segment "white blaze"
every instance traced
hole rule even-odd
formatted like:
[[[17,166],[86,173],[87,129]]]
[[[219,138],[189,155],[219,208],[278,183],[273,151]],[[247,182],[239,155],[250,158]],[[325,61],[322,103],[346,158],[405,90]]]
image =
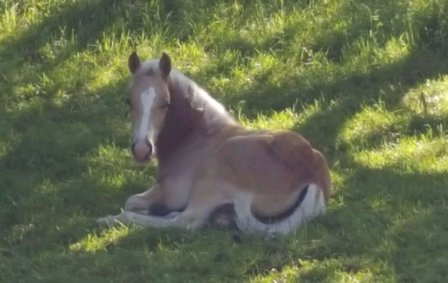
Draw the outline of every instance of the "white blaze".
[[[151,133],[147,133],[149,132],[149,128],[150,120],[149,120],[154,99],[156,95],[155,91],[153,87],[149,87],[149,88],[142,92],[140,96],[142,108],[142,114],[140,122],[137,131],[135,135],[135,140],[137,141],[141,141],[145,139],[147,134],[148,135],[151,143],[153,144],[153,138]]]

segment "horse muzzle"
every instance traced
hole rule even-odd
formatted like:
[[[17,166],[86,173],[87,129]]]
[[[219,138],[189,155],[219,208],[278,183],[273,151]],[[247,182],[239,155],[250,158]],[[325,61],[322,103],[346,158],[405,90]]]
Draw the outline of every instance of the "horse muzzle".
[[[138,141],[133,143],[131,147],[131,150],[135,161],[139,163],[143,163],[149,161],[150,158],[153,152],[153,147],[148,139],[143,141]]]

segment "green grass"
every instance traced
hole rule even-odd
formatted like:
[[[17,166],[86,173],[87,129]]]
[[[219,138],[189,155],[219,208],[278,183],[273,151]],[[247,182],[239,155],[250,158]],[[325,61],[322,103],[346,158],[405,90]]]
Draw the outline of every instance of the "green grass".
[[[44,0],[18,1],[2,0],[0,8],[0,282],[368,282],[445,282],[448,277],[448,18],[448,2],[441,0],[293,1],[180,1]],[[144,230],[134,227],[102,228],[95,225],[95,218],[118,211],[128,196],[144,190],[154,182],[155,164],[144,168],[135,166],[129,155],[129,124],[126,104],[122,103],[128,83],[127,57],[135,46],[144,58],[158,57],[161,51],[169,52],[176,66],[206,88],[229,108],[244,125],[250,128],[288,128],[300,132],[327,156],[334,184],[328,212],[292,235],[274,240],[242,235],[240,242],[231,231],[213,227],[191,233],[174,230]]]

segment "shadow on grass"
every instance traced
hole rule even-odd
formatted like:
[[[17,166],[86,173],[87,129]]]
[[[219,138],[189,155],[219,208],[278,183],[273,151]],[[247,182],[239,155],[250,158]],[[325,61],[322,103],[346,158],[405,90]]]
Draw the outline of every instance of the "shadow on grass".
[[[36,70],[37,73],[44,71],[50,70],[55,67],[73,54],[88,48],[89,45],[96,44],[98,39],[100,39],[103,32],[117,20],[113,13],[117,1],[97,0],[98,1],[80,2],[76,2],[66,5],[53,7],[48,16],[44,17],[42,21],[35,25],[31,25],[24,31],[13,37],[3,41],[0,50],[0,57],[9,59],[1,61],[0,72],[4,77],[9,78],[12,73],[23,68],[26,63],[30,65],[41,67]],[[71,45],[63,47],[55,58],[46,58],[41,49],[45,45],[50,41],[59,38],[70,41]],[[14,83],[9,80],[11,90]],[[24,84],[21,81],[16,84]]]
[[[72,98],[61,106],[48,103],[17,113],[2,114],[7,126],[2,132],[11,136],[12,149],[0,160],[2,196],[0,200],[3,232],[17,236],[18,241],[9,244],[20,249],[20,256],[10,255],[10,260],[17,260],[18,273],[22,267],[36,265],[33,261],[22,264],[27,255],[42,253],[41,257],[55,257],[45,261],[43,265],[32,269],[37,278],[49,269],[62,271],[49,276],[64,280],[69,273],[79,278],[91,278],[90,270],[83,270],[86,265],[97,266],[97,278],[112,278],[126,272],[130,281],[140,279],[147,280],[151,274],[155,280],[162,274],[188,273],[192,280],[208,274],[210,270],[220,270],[222,261],[234,262],[216,274],[227,276],[233,273],[236,279],[247,276],[267,273],[274,267],[280,269],[303,258],[324,260],[333,257],[355,258],[381,260],[391,262],[400,274],[416,274],[421,266],[407,260],[417,253],[407,240],[420,243],[423,251],[437,254],[436,265],[422,266],[442,275],[441,267],[445,262],[437,247],[432,245],[427,233],[441,232],[445,229],[442,200],[447,198],[446,192],[447,180],[444,174],[402,174],[391,168],[379,170],[363,167],[344,156],[344,148],[335,148],[337,136],[346,121],[363,107],[382,99],[390,109],[396,109],[406,91],[423,81],[448,71],[446,54],[415,51],[403,61],[360,76],[356,74],[327,85],[316,84],[308,88],[290,82],[280,83],[280,88],[262,84],[242,95],[252,108],[262,111],[291,106],[298,97],[305,106],[323,94],[326,100],[337,101],[328,111],[318,113],[296,128],[329,156],[330,164],[339,159],[341,168],[350,169],[351,173],[344,185],[345,189],[334,196],[344,198],[344,205],[333,210],[316,222],[326,228],[327,237],[323,237],[319,244],[299,247],[294,251],[286,251],[284,241],[295,241],[292,237],[283,241],[254,241],[250,237],[241,239],[246,248],[242,249],[231,238],[228,232],[209,231],[203,234],[190,234],[174,231],[148,231],[135,232],[104,251],[90,254],[58,251],[58,244],[68,245],[97,230],[91,220],[101,212],[117,210],[133,189],[133,184],[125,183],[119,191],[108,190],[98,176],[91,177],[82,174],[89,171],[88,164],[78,157],[86,156],[98,146],[112,141],[120,147],[127,147],[127,132],[121,129],[124,116],[118,97],[106,94],[122,92],[125,82],[117,82],[98,91],[97,96],[89,98]],[[79,36],[79,46],[61,55],[50,63],[40,62],[42,70],[53,68],[70,56],[70,52],[80,52],[98,39],[104,29],[115,21],[112,16],[79,27],[80,22],[90,23],[90,16],[100,17],[110,2],[103,0],[60,11],[4,47],[0,52],[2,58],[15,53],[14,47],[34,43],[37,50],[45,44],[46,37],[57,31],[61,21]],[[395,231],[389,231],[395,219],[405,212],[399,207],[414,207],[435,206],[433,210],[421,218],[411,219]],[[283,100],[269,98],[272,92],[281,91],[286,84],[289,89],[308,89],[299,95],[292,90]],[[23,60],[11,60],[2,65],[0,72],[8,74],[8,69],[21,69]],[[24,222],[25,217],[39,227],[14,230],[15,224]],[[38,53],[23,50],[25,60],[40,61]],[[393,243],[390,253],[378,251],[386,240]],[[36,216],[24,215],[22,204],[36,212]],[[376,207],[375,203],[379,198],[387,204],[383,207]],[[179,257],[177,250],[186,250],[189,256]],[[143,252],[135,254],[135,246],[143,247]],[[347,270],[360,268],[347,263]],[[318,238],[321,230],[317,229],[312,236]],[[62,189],[51,186],[67,183]],[[82,217],[68,217],[81,213]],[[51,248],[55,253],[44,253]],[[13,233],[24,233],[18,236]]]
[[[308,138],[314,145],[323,150],[330,158],[334,155],[341,157],[345,146],[338,141],[338,136],[346,122],[365,107],[372,106],[379,101],[383,102],[386,108],[391,111],[403,109],[402,98],[409,90],[423,83],[429,79],[435,79],[439,76],[448,73],[448,54],[441,53],[437,54],[428,51],[416,50],[403,61],[390,65],[383,69],[376,70],[364,75],[354,75],[331,85],[316,86],[316,90],[309,94],[305,93],[303,96],[317,99],[316,94],[324,93],[327,110],[318,112],[303,123],[293,128]],[[426,125],[436,125],[443,122],[443,118],[415,117],[406,130],[408,133],[423,132],[428,129]],[[335,102],[332,105],[331,100]]]
[[[0,159],[0,184],[2,191],[0,198],[1,225],[3,233],[12,235],[14,227],[28,222],[32,223],[42,221],[42,230],[47,227],[49,221],[56,221],[61,232],[67,214],[88,214],[104,206],[110,207],[114,203],[110,200],[116,198],[125,199],[122,191],[108,191],[101,179],[103,174],[107,174],[107,168],[95,171],[88,161],[88,156],[96,153],[99,145],[109,145],[120,148],[128,148],[128,130],[123,121],[127,121],[125,112],[119,97],[108,94],[115,93],[124,87],[123,81],[98,90],[98,96],[72,97],[60,106],[48,101],[38,106],[19,113],[4,113],[1,118],[4,122],[1,131],[3,137],[2,142],[7,145],[8,150]],[[124,189],[129,190],[131,185],[124,184]],[[31,240],[37,234],[32,233]]]
[[[412,88],[423,83],[428,79],[435,79],[439,76],[448,73],[448,58],[446,52],[415,50],[406,60],[362,76],[353,76],[334,85],[317,86],[317,93],[329,94],[325,99],[337,101],[326,111],[319,112],[295,128],[326,154],[333,170],[345,170],[349,172],[343,190],[338,190],[333,196],[344,203],[328,213],[319,223],[333,232],[332,237],[315,249],[308,250],[306,254],[312,258],[325,260],[327,258],[343,258],[342,263],[349,271],[353,264],[349,259],[354,258],[359,261],[357,269],[363,269],[363,260],[371,260],[390,263],[398,280],[411,281],[441,281],[446,273],[441,266],[446,263],[446,253],[438,247],[447,241],[439,234],[446,226],[444,219],[446,213],[441,213],[447,207],[444,201],[448,196],[447,187],[448,179],[445,173],[405,173],[401,168],[367,168],[353,161],[346,154],[345,144],[339,142],[338,137],[347,121],[366,106],[372,105],[380,100],[384,102],[387,109],[393,111],[403,108],[400,104],[403,96]],[[405,135],[413,135],[427,132],[428,127],[435,129],[437,125],[447,123],[443,118],[425,117],[413,117],[405,130],[399,133]],[[419,257],[422,261],[429,256],[437,258],[437,264],[419,264]],[[378,143],[368,141],[369,147],[374,148]],[[432,240],[427,238],[432,235]]]
[[[403,174],[392,168],[388,168],[380,170],[353,165],[352,174],[345,183],[346,190],[337,194],[344,199],[344,204],[333,209],[310,225],[290,237],[272,240],[264,240],[255,236],[241,236],[240,241],[235,241],[229,232],[210,229],[192,233],[171,229],[162,230],[146,229],[138,231],[132,231],[119,240],[110,242],[107,246],[95,252],[70,252],[53,254],[54,258],[45,262],[51,267],[62,266],[60,272],[51,272],[46,279],[61,278],[85,265],[98,266],[94,274],[88,271],[84,275],[107,281],[116,278],[131,280],[199,280],[208,278],[236,280],[271,273],[274,267],[278,272],[289,266],[300,266],[299,260],[317,260],[323,262],[332,259],[338,259],[337,271],[355,273],[370,269],[377,264],[387,262],[396,274],[396,280],[425,281],[438,281],[443,279],[445,258],[445,252],[441,245],[446,242],[443,231],[446,227],[446,206],[442,201],[448,197],[445,189],[448,184],[445,174]],[[333,278],[337,275],[330,271],[316,266],[301,274],[302,278],[318,281]],[[413,259],[426,259],[429,252],[436,261],[424,265]],[[79,228],[88,229],[89,233],[97,230],[85,223],[79,223]],[[84,274],[75,272],[74,278],[81,279]],[[423,268],[431,272],[419,272]],[[433,277],[427,278],[430,273]],[[421,188],[427,188],[424,192]]]
[[[78,96],[75,91],[82,86],[75,84],[67,101],[57,104],[51,100],[57,89],[45,89],[38,99],[27,101],[27,97],[14,96],[16,89],[28,85],[35,84],[38,75],[52,71],[76,54],[81,53],[98,43],[104,33],[117,22],[127,20],[127,28],[135,31],[144,30],[144,22],[138,9],[145,3],[128,4],[121,1],[98,0],[98,1],[77,2],[54,8],[41,22],[2,42],[0,53],[1,58],[0,73],[3,80],[0,91],[8,95],[2,97],[0,116],[2,142],[6,149],[0,160],[0,186],[2,190],[0,197],[0,207],[2,236],[0,243],[7,248],[0,251],[12,260],[17,257],[19,261],[33,254],[40,254],[59,245],[65,246],[83,237],[95,227],[92,221],[106,211],[118,211],[131,193],[142,191],[141,183],[149,184],[140,179],[135,182],[125,182],[116,190],[110,189],[102,179],[108,168],[90,175],[91,165],[85,159],[100,146],[107,144],[124,148],[128,147],[128,132],[123,123],[127,118],[120,100],[122,96],[110,95],[124,92],[126,82],[120,81],[98,90],[93,94]],[[55,57],[44,50],[48,41],[62,39],[70,42],[61,50],[57,50]],[[9,104],[26,104],[23,109],[13,112],[8,109]],[[160,17],[165,18],[172,12],[168,2],[166,10],[160,13]],[[79,74],[81,81],[90,79],[88,72]],[[32,265],[33,261],[25,261]]]
[[[439,281],[444,277],[439,265],[425,265],[426,272],[418,272],[422,269],[418,257],[427,258],[430,254],[431,258],[443,259],[447,254],[441,249],[435,249],[434,246],[443,245],[446,241],[440,232],[446,227],[444,210],[446,206],[443,200],[448,197],[447,187],[448,181],[446,174],[440,173],[402,173],[400,169],[392,168],[373,169],[364,167],[356,164],[346,165],[351,171],[350,177],[345,181],[344,190],[338,192],[334,197],[343,200],[343,204],[332,210],[321,220],[323,225],[333,231],[333,239],[326,245],[311,253],[314,258],[338,257],[357,258],[361,261],[370,260],[389,263],[400,280],[423,281],[431,273],[434,277],[431,281]]]
[[[70,91],[69,99],[56,105],[52,99],[58,89],[42,89],[31,98],[14,94],[17,89],[29,85],[35,85],[39,75],[45,72],[49,73],[75,54],[81,52],[98,43],[104,33],[118,21],[125,18],[123,10],[127,10],[130,17],[138,11],[120,1],[96,0],[98,1],[80,1],[52,7],[42,21],[3,41],[0,50],[1,63],[0,72],[3,80],[0,89],[3,94],[0,113],[2,142],[7,147],[7,154],[0,159],[2,193],[0,197],[1,213],[8,216],[1,219],[3,233],[7,234],[12,225],[24,222],[22,204],[31,209],[34,201],[39,216],[48,217],[54,214],[57,208],[68,213],[67,207],[84,207],[88,212],[102,195],[99,177],[84,176],[89,169],[83,158],[102,144],[112,143],[121,147],[128,147],[128,133],[122,122],[127,120],[125,112],[127,110],[120,101],[126,82],[120,81],[98,90],[92,95],[76,95],[78,83]],[[61,39],[69,41],[69,45],[64,45],[50,58],[41,50],[48,42]],[[8,104],[29,104],[21,110],[14,111],[8,110]],[[65,185],[65,189],[49,188],[53,184],[62,184],[65,182],[73,186]],[[128,26],[139,26],[139,21],[129,21]],[[81,79],[89,80],[89,74],[79,74]],[[45,202],[52,206],[42,210]],[[105,198],[111,198],[114,194],[110,192]],[[68,202],[78,200],[78,204]],[[73,209],[69,213],[76,213]]]

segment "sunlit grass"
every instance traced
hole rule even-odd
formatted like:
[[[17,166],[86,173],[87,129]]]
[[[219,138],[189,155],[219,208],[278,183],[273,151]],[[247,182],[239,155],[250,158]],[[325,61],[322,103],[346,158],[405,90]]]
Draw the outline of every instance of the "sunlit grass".
[[[403,99],[403,101],[406,107],[418,115],[425,116],[444,117],[444,118],[448,117],[448,76],[445,75],[437,79],[428,80],[423,84],[414,89],[410,90]]]
[[[321,261],[315,260],[299,260],[294,266],[287,266],[280,271],[280,272],[274,269],[266,276],[260,276],[250,281],[263,283],[266,282],[287,282],[306,281],[310,280],[314,281],[337,282],[373,282],[386,279],[383,277],[375,277],[372,267],[368,268],[363,268],[363,265],[368,264],[361,259],[352,259],[345,264],[353,266],[348,267],[349,270],[341,271],[344,267],[340,260],[325,260]],[[376,265],[374,269],[381,270],[384,266],[379,265],[379,269]],[[372,263],[367,263],[371,266],[372,266]]]
[[[406,117],[403,116],[403,113],[388,111],[383,103],[380,103],[375,105],[363,107],[363,109],[357,113],[354,117],[346,122],[346,125],[341,132],[341,138],[345,143],[364,146],[372,142],[372,139],[386,138],[389,135],[392,139],[394,135],[397,135],[406,121]]]
[[[123,225],[121,226],[116,226],[102,232],[101,235],[95,235],[89,234],[84,238],[79,241],[80,242],[72,243],[69,247],[70,251],[77,252],[81,252],[94,253],[100,250],[105,250],[107,247],[116,243],[121,239],[127,236],[129,232],[129,228]]]
[[[443,282],[448,276],[446,269],[448,176],[448,3],[442,0],[390,1],[220,1],[86,1],[52,0],[0,1],[0,189],[0,282],[291,282]],[[156,162],[144,168],[134,165],[129,154],[129,127],[128,107],[122,101],[128,90],[127,57],[135,48],[143,58],[157,58],[163,50],[171,55],[175,67],[186,73],[224,104],[245,127],[252,129],[292,129],[304,135],[327,156],[334,187],[327,213],[288,237],[277,239],[264,239],[254,236],[243,236],[212,226],[198,232],[140,230],[133,227],[101,228],[94,225],[95,218],[119,211],[128,196],[148,189],[155,180]]]
[[[361,164],[369,168],[378,168],[389,167],[398,168],[407,173],[417,172],[436,173],[448,173],[448,140],[446,137],[438,138],[429,138],[424,136],[420,138],[405,138],[398,140],[396,144],[386,144],[377,149],[363,150],[356,154],[355,160]]]

